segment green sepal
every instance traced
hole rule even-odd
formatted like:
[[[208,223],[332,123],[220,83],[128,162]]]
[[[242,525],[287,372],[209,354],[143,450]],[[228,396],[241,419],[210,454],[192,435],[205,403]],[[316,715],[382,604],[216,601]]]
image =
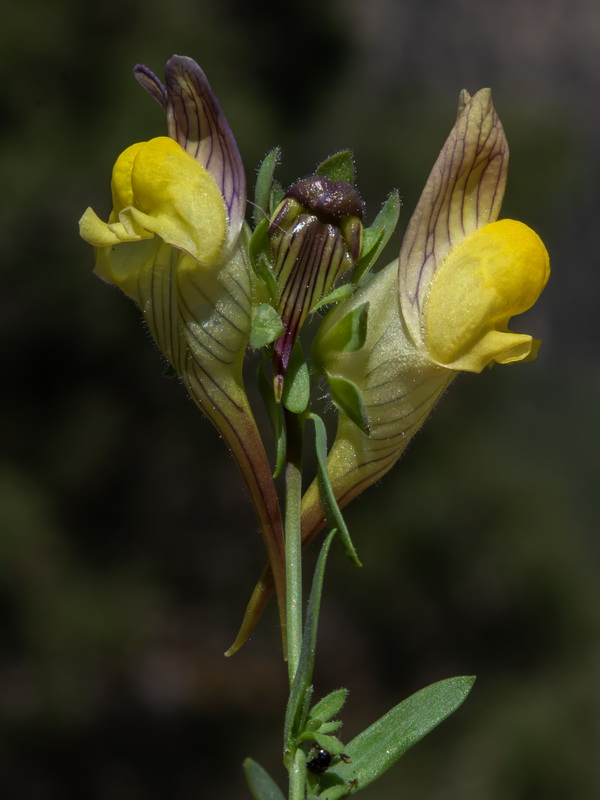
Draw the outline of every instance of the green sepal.
[[[324,734],[320,732],[306,730],[298,737],[298,741],[305,741],[310,740],[314,741],[322,748],[329,752],[331,755],[336,756],[345,753],[345,746],[337,737]]]
[[[275,440],[276,452],[276,461],[273,476],[275,479],[281,474],[286,462],[286,431],[283,419],[281,405],[275,402],[273,387],[273,381],[268,379],[265,371],[269,358],[265,358],[260,364],[257,371],[257,386],[262,397],[273,432]]]
[[[243,763],[243,767],[248,785],[255,800],[285,800],[284,795],[266,771],[256,762],[250,758],[246,758]]]
[[[395,229],[398,222],[400,211],[400,201],[398,192],[394,191],[386,200],[371,226],[364,231],[364,239],[361,257],[355,266],[352,278],[352,284],[357,285],[365,274],[376,262]]]
[[[269,208],[271,216],[273,215],[275,211],[282,201],[285,193],[281,185],[277,180],[273,180],[270,197],[269,204]]]
[[[341,710],[346,701],[348,694],[348,689],[342,688],[330,693],[317,702],[310,711],[310,718],[323,722],[327,722]]]
[[[327,736],[334,733],[340,729],[343,723],[340,721],[334,721],[322,723],[318,720],[313,720],[311,717],[308,721],[304,730],[298,737],[298,742],[303,741],[316,741],[319,735],[323,735]]]
[[[383,230],[380,228],[370,227],[363,230],[363,245],[360,258],[355,267],[355,272],[364,259],[370,254],[383,238]]]
[[[270,254],[270,248],[268,236],[269,219],[263,219],[256,227],[250,238],[248,246],[248,252],[252,266],[256,269],[261,256],[266,257]]]
[[[291,353],[290,358],[284,379],[284,383],[282,397],[282,404],[291,412],[297,414],[301,414],[307,409],[310,399],[310,375],[308,366],[299,340],[296,340]]]
[[[253,219],[256,227],[266,217],[270,216],[269,200],[270,200],[273,182],[273,176],[275,168],[280,161],[281,149],[276,146],[267,155],[260,166],[258,171],[255,190],[255,206],[253,212]]]
[[[332,399],[336,407],[341,411],[367,435],[370,433],[370,423],[364,402],[359,389],[352,381],[341,377],[332,375],[325,372],[329,385]]]
[[[353,157],[350,150],[343,150],[331,156],[318,165],[315,171],[316,174],[323,175],[334,181],[345,181],[353,185],[355,178],[355,169]]]
[[[287,706],[284,727],[284,748],[291,751],[296,745],[296,739],[305,727],[308,715],[308,708],[306,702],[306,696],[311,684],[316,651],[316,641],[321,598],[326,561],[335,532],[333,530],[324,540],[315,569],[308,605],[298,665],[291,689]]]
[[[324,306],[339,302],[346,299],[352,295],[355,289],[354,284],[342,284],[322,298],[311,308],[310,313],[313,313]]]
[[[331,529],[337,529],[343,546],[348,557],[356,566],[362,566],[350,537],[347,526],[337,503],[330,479],[327,463],[327,436],[324,422],[317,414],[311,413],[309,417],[315,425],[315,447],[317,458],[317,470],[321,502],[327,522]]]
[[[257,226],[250,239],[248,249],[250,261],[257,276],[265,286],[270,301],[275,305],[279,294],[279,288],[275,278],[269,266],[271,262],[271,252],[268,234],[269,220],[265,219]]]
[[[316,732],[323,734],[329,734],[333,733],[337,731],[341,728],[343,723],[337,720],[336,721],[324,722],[319,725],[315,727]],[[310,726],[310,719],[309,724]]]
[[[255,309],[252,322],[249,338],[249,346],[254,349],[259,349],[273,342],[283,334],[285,329],[281,318],[273,306],[267,303],[262,303]]]
[[[355,352],[363,347],[366,339],[369,307],[369,301],[356,307],[346,314],[323,335],[318,338],[318,344],[315,344],[314,350],[318,360],[322,361],[327,356],[331,355],[335,356],[341,352]]]
[[[344,752],[349,758],[348,763],[341,762],[332,766],[319,781],[324,790],[318,797],[334,800],[345,797],[353,791],[350,781],[357,781],[356,789],[364,788],[392,766],[402,755],[461,705],[468,695],[476,678],[471,676],[446,679],[431,685],[414,694],[391,710],[345,746]]]
[[[345,746],[337,737],[319,732],[314,733],[314,739],[320,747],[324,749],[334,756],[338,756],[343,753],[345,753]]]

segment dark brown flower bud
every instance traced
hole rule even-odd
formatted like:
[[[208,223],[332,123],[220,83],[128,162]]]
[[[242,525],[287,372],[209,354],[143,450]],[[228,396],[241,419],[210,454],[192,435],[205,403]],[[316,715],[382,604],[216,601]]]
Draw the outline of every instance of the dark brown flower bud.
[[[285,330],[274,346],[275,393],[279,400],[292,348],[306,317],[321,298],[328,294],[339,277],[354,265],[360,256],[362,245],[364,205],[355,187],[344,181],[332,181],[323,175],[314,175],[297,182],[287,192],[272,218],[269,233],[274,262],[273,271],[279,286],[278,308]]]

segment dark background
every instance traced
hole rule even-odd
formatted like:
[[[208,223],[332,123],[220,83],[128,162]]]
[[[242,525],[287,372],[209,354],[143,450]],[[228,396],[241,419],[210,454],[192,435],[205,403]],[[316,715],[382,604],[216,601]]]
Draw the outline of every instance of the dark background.
[[[598,305],[600,6],[595,0],[304,1],[296,4],[234,0],[92,0],[26,0],[7,4],[0,34],[0,175],[2,180],[0,330],[0,795],[8,800],[135,800],[248,797],[240,767],[251,754],[285,783],[279,755],[286,677],[272,608],[249,644],[234,659],[223,659],[264,556],[251,509],[232,462],[214,432],[165,371],[132,303],[91,275],[92,250],[77,238],[77,222],[87,204],[108,215],[110,168],[125,146],[165,132],[161,109],[134,83],[131,67],[143,61],[161,75],[164,62],[174,52],[193,56],[206,71],[237,136],[251,185],[256,164],[275,143],[285,150],[279,178],[287,184],[341,147],[353,148],[370,220],[393,187],[402,193],[401,232],[453,121],[459,90],[491,86],[512,149],[504,216],[521,219],[540,233],[550,251],[554,275],[538,306],[513,325],[544,339],[538,361],[459,378],[396,469],[347,513],[365,568],[356,571],[335,551],[325,591],[316,687],[320,694],[342,685],[351,688],[344,731],[347,740],[395,703],[430,682],[457,674],[478,674],[478,684],[463,709],[416,748],[364,797],[440,800],[592,800],[600,795],[600,561],[597,506],[600,376]]]

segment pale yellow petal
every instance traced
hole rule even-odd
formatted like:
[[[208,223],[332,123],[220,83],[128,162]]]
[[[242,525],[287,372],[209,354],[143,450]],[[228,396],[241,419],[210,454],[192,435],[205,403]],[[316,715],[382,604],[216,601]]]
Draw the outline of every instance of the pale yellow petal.
[[[89,206],[82,216],[79,222],[79,228],[80,236],[88,243],[98,247],[108,246],[118,244],[121,240],[117,235],[109,224],[101,220]]]
[[[161,247],[166,247],[156,236],[142,241],[128,242],[121,242],[119,246],[97,247],[95,251],[95,258],[94,273],[103,280],[117,286],[128,296],[141,306],[144,300],[141,282],[145,280],[147,275],[151,273]]]
[[[88,207],[79,222],[80,235],[86,241],[96,247],[112,246],[126,242],[134,242],[144,239],[152,238],[154,234],[146,229],[127,213],[128,209],[121,211],[121,220],[105,223],[99,218],[92,209]],[[111,213],[111,220],[115,216]]]

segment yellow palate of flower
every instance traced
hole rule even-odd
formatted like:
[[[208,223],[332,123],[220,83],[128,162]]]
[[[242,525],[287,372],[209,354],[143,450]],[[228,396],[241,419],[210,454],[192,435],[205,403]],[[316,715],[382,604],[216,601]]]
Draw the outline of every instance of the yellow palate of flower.
[[[484,226],[453,247],[438,267],[426,296],[422,312],[423,340],[429,356],[437,363],[455,369],[478,372],[492,362],[506,363],[535,356],[536,343],[530,335],[508,332],[507,325],[510,317],[524,312],[536,302],[549,277],[549,259],[545,246],[535,232],[522,223],[511,220],[501,220]]]
[[[198,261],[205,264],[217,263],[220,259],[227,231],[227,215],[221,191],[208,171],[194,159],[174,140],[168,137],[158,137],[149,141],[133,144],[120,155],[114,166],[111,187],[114,207],[109,222],[104,224],[89,208],[81,222],[81,235],[89,242],[97,246],[106,246],[158,236],[165,242],[185,251]]]

